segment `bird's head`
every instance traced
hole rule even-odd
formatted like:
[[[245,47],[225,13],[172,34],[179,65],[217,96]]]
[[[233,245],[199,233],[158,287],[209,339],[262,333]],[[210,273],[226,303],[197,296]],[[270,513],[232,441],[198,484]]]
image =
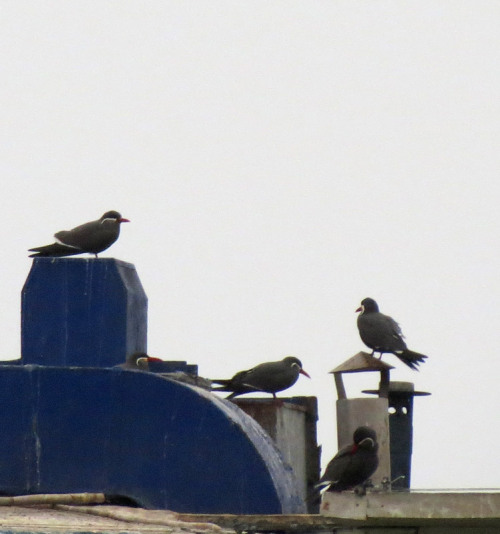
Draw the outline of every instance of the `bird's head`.
[[[107,224],[111,223],[118,224],[123,223],[130,222],[130,220],[123,218],[119,212],[112,210],[103,214],[100,219],[102,225],[103,224]]]
[[[283,361],[287,363],[289,366],[298,370],[298,373],[302,374],[307,377],[311,378],[309,374],[302,368],[302,364],[300,360],[297,357],[293,356],[286,356]]]
[[[365,426],[359,426],[355,431],[353,435],[353,440],[357,447],[366,449],[371,450],[378,447],[377,442],[377,436],[375,430],[369,427]]]
[[[370,298],[366,298],[361,301],[361,306],[356,309],[356,313],[359,312],[363,313],[378,312],[379,310],[377,302],[374,299]]]
[[[149,370],[149,362],[161,362],[162,360],[158,358],[149,356],[144,352],[136,352],[131,355],[127,358],[127,362],[139,369],[144,370]]]

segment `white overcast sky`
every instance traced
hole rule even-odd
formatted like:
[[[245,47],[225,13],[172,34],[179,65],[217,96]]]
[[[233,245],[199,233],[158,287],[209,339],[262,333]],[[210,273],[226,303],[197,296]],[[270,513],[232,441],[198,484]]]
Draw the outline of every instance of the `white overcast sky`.
[[[414,381],[416,389],[433,392],[431,397],[415,399],[413,487],[499,487],[500,255],[500,1],[366,1],[320,0],[44,1],[6,0],[0,3],[1,105],[0,146],[3,249],[2,359],[16,357],[20,351],[20,293],[31,264],[26,249],[51,242],[53,233],[99,217],[106,210],[115,209],[131,220],[114,246],[103,254],[134,263],[149,298],[149,353],[167,359],[182,359],[199,365],[200,374],[217,379],[257,364],[294,353],[314,379],[301,378],[289,394],[318,396],[320,405],[319,435],[325,464],[336,450],[335,391],[329,370],[364,348],[357,331],[355,310],[363,297],[371,296],[401,324],[410,348],[430,356],[418,374],[390,355],[383,358],[395,366],[392,379]],[[354,377],[347,384],[350,397],[376,384],[375,376]]]

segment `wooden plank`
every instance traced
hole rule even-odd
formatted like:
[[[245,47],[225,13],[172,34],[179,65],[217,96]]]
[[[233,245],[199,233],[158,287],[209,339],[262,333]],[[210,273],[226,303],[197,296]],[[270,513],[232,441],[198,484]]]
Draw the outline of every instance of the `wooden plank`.
[[[193,514],[179,513],[175,515],[179,521],[192,522],[213,523],[221,527],[238,531],[279,531],[296,532],[318,530],[329,530],[343,525],[337,518],[316,514],[250,515],[216,514]]]
[[[424,493],[396,492],[370,493],[363,497],[350,492],[345,493],[324,493],[320,514],[248,515],[213,514],[177,514],[177,518],[182,521],[211,523],[238,531],[273,531],[280,530],[290,532],[320,531],[344,527],[381,527],[416,526],[477,527],[500,527],[500,492],[464,493]]]
[[[75,493],[73,494],[39,494],[15,496],[8,496],[0,497],[0,506],[29,506],[38,505],[73,504],[77,505],[100,504],[104,503],[107,499],[103,493]]]

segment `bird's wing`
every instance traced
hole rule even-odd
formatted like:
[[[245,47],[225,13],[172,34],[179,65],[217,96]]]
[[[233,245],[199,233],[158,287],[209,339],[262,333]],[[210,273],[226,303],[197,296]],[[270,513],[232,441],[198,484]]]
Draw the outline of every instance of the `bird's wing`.
[[[388,326],[391,328],[393,336],[403,339],[404,339],[404,335],[403,334],[400,326],[393,318],[389,316],[384,316],[386,317]]]
[[[251,376],[252,369],[237,372],[232,378],[228,379],[212,379],[211,381],[224,387],[215,389],[217,390],[224,391],[228,391],[239,390],[249,388],[254,389],[253,386],[248,385],[245,381],[249,375]]]
[[[258,387],[252,384],[244,382],[243,381],[240,385],[240,386],[248,389],[249,390],[255,391],[258,392],[262,390]]]
[[[236,373],[230,380],[230,384],[233,385],[237,385],[239,386],[244,385],[245,382],[251,374],[253,370],[254,369],[249,369],[251,370],[244,370]]]
[[[341,448],[328,464],[323,475],[320,480],[320,484],[328,482],[331,484],[338,482],[340,478],[352,461],[352,455],[353,445],[351,444]]]
[[[58,242],[67,246],[77,248],[86,248],[88,240],[95,236],[95,232],[99,229],[99,221],[94,221],[85,223],[70,230],[57,232],[54,236]]]
[[[67,248],[71,248],[76,250],[80,250],[80,247],[73,244],[69,244],[72,242],[72,237],[69,235],[65,235],[71,233],[68,231],[60,231],[54,235],[57,244],[61,245]]]
[[[232,383],[258,390],[265,386],[266,381],[273,378],[275,371],[275,362],[267,362],[258,365],[250,369],[236,373],[232,379]]]
[[[387,352],[395,350],[404,350],[406,346],[398,323],[390,317],[379,312],[376,313],[362,314],[358,317],[359,321],[358,324],[361,338],[365,344],[374,349],[382,349]]]

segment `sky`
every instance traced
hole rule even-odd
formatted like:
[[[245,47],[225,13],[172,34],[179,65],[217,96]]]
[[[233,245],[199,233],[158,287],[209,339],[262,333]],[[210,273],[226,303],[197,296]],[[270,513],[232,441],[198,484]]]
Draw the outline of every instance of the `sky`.
[[[152,356],[198,363],[201,376],[216,378],[291,354],[299,357],[313,380],[302,377],[286,395],[317,395],[320,409],[319,433],[323,467],[337,450],[334,383],[329,371],[364,348],[357,332],[355,308],[368,295],[400,323],[410,348],[430,356],[416,373],[388,354],[383,360],[395,366],[391,379],[414,382],[416,389],[433,393],[415,400],[412,488],[499,488],[499,342],[500,248],[498,244],[500,184],[500,3],[493,1],[318,0],[44,1],[6,0],[0,4],[1,109],[0,146],[4,254],[1,263],[4,294],[0,315],[3,332],[0,358],[9,359],[20,355],[20,294],[31,265],[27,248],[51,243],[53,233],[100,217],[107,210],[116,209],[133,222],[123,226],[120,240],[101,255],[134,263],[149,299],[148,351]],[[372,375],[347,378],[347,396],[360,397],[362,389],[376,387],[377,380]]]

